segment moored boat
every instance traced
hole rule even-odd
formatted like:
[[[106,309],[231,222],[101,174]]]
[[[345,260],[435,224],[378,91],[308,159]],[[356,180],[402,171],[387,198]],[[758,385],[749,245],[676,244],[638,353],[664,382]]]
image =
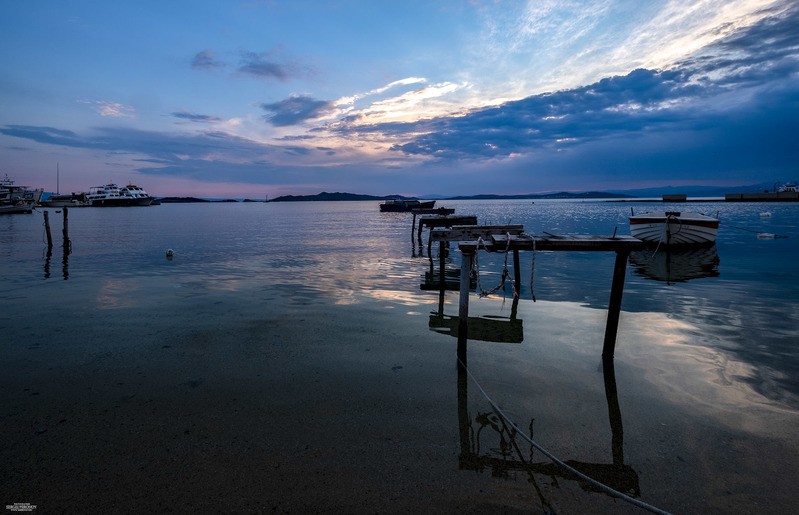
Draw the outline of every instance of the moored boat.
[[[670,246],[675,245],[709,245],[716,241],[720,219],[698,213],[683,213],[675,211],[667,211],[630,216],[629,220],[631,235],[647,243]]]
[[[35,189],[24,186],[16,185],[14,180],[9,178],[6,173],[4,178],[0,180],[0,214],[21,213],[31,213],[35,207],[39,205],[43,193],[43,189]]]
[[[790,181],[786,183],[782,185],[781,185],[777,191],[780,193],[792,192],[794,193],[799,192],[799,186],[796,182]]]
[[[436,201],[421,201],[414,199],[391,199],[380,204],[380,212],[409,212],[415,209],[433,209]]]
[[[83,207],[91,205],[86,198],[86,193],[73,193],[66,195],[58,195],[60,194],[51,195],[41,202],[42,207],[58,208],[65,207]]]
[[[138,206],[150,206],[154,199],[145,191],[140,187],[130,184],[122,188],[115,184],[111,183],[105,185],[92,187],[86,195],[86,199],[92,207]]]

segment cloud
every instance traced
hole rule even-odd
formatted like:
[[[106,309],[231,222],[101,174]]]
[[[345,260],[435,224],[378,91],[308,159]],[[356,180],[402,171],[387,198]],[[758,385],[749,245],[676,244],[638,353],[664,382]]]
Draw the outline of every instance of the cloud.
[[[729,123],[728,114],[736,112],[756,117],[746,107],[756,101],[764,110],[777,104],[767,98],[770,90],[782,91],[790,99],[790,92],[799,90],[794,78],[799,71],[799,36],[794,28],[799,25],[799,8],[791,11],[780,11],[717,42],[706,51],[667,70],[637,69],[627,74],[605,78],[586,86],[532,96],[493,107],[473,110],[460,116],[440,116],[425,120],[368,124],[363,114],[330,125],[329,129],[343,136],[378,135],[395,140],[393,150],[412,156],[451,160],[505,159],[548,152],[561,152],[598,140],[621,137],[630,139],[659,132],[702,131],[716,123]],[[757,124],[762,126],[768,122],[760,117]],[[777,109],[765,110],[777,117]]]
[[[270,53],[260,53],[246,52],[242,54],[241,63],[238,69],[240,73],[258,78],[276,79],[280,81],[288,81],[294,73],[294,67],[274,61],[270,57]]]
[[[218,117],[213,116],[186,112],[184,111],[172,112],[171,115],[177,118],[191,122],[204,123],[216,123],[222,121],[222,119]]]
[[[225,65],[223,62],[216,60],[212,51],[206,49],[197,53],[192,60],[191,67],[195,69],[200,69],[211,70],[224,67]]]
[[[136,116],[135,110],[132,106],[128,106],[121,103],[109,101],[98,100],[94,101],[90,100],[81,100],[78,102],[93,106],[92,107],[97,113],[104,117],[127,118],[135,118]]]
[[[260,107],[268,113],[263,118],[275,126],[287,126],[296,125],[308,120],[316,119],[335,111],[335,108],[332,102],[320,100],[316,100],[309,96],[305,95],[292,95],[286,99],[273,103],[263,103]]]

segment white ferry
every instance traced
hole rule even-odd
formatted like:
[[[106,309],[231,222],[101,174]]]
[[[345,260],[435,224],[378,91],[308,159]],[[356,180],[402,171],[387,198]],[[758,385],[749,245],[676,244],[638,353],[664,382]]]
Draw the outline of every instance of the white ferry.
[[[122,188],[115,184],[111,183],[105,185],[92,187],[86,196],[86,199],[91,207],[134,206],[147,206],[151,205],[154,199],[144,190],[137,186],[130,184]]]

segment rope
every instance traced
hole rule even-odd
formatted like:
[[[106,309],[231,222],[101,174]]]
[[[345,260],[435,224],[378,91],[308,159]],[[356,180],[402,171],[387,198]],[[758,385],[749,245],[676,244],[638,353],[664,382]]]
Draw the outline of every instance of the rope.
[[[486,297],[491,295],[503,288],[503,299],[505,298],[504,289],[506,282],[510,282],[514,298],[518,297],[517,288],[514,280],[510,278],[510,274],[508,268],[508,256],[510,249],[510,234],[507,232],[507,238],[503,269],[500,282],[499,284],[490,290],[484,290],[480,282],[479,275],[479,263],[478,258],[480,246],[481,246],[486,250],[488,250],[482,237],[478,237],[477,246],[477,250],[475,253],[475,268],[477,280],[477,287],[480,291],[480,297]]]
[[[536,240],[534,236],[530,234],[530,237],[532,240],[533,247],[532,252],[532,260],[530,282],[530,288],[533,302],[536,302],[535,290],[534,288],[535,270],[536,248]]]
[[[629,496],[610,487],[588,476],[572,467],[559,459],[535,441],[520,429],[497,405],[487,394],[475,377],[459,357],[457,362],[467,373],[491,407],[495,414],[517,432],[523,439],[550,459],[555,464],[565,469],[574,475],[613,497],[623,500],[647,511],[661,515],[671,515],[666,511]]]
[[[745,228],[727,224],[724,225],[727,227],[756,234],[757,236],[764,235],[771,235],[771,233],[765,233],[761,231],[753,230]],[[775,238],[789,238],[785,235],[781,235],[775,234],[772,236]]]

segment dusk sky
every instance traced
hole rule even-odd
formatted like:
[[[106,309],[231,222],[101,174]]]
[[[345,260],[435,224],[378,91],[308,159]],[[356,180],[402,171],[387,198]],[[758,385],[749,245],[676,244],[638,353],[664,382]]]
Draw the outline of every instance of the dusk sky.
[[[378,195],[462,195],[486,193],[516,194],[555,191],[613,190],[668,185],[742,185],[799,179],[799,0],[599,0],[595,1],[411,0],[72,1],[32,0],[0,3],[0,171],[19,183],[55,192],[57,167],[61,194],[110,182],[138,184],[155,196],[256,197],[340,191]]]

